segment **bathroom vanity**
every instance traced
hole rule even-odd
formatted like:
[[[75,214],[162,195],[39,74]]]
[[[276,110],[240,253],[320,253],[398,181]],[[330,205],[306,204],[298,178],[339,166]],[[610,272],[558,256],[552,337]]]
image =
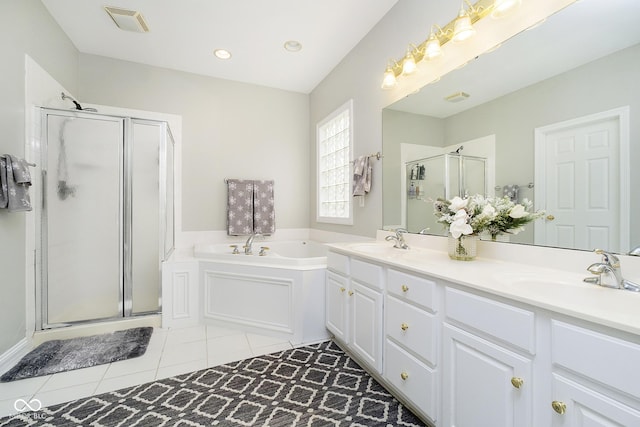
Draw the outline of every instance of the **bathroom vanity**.
[[[586,272],[538,267],[509,261],[479,258],[470,262],[450,260],[445,252],[412,246],[409,250],[394,249],[387,241],[363,243],[331,244],[327,261],[326,298],[326,325],[338,343],[391,392],[425,421],[435,426],[506,426],[521,427],[640,426],[640,369],[635,365],[640,359],[640,294],[583,283]]]

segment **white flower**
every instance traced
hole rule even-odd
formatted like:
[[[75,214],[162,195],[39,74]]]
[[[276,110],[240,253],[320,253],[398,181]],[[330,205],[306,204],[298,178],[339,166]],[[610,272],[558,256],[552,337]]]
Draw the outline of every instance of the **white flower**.
[[[467,223],[466,220],[456,220],[450,224],[449,230],[453,237],[457,239],[462,235],[468,235],[473,233],[473,230],[470,224]]]
[[[458,211],[467,207],[469,199],[463,199],[457,196],[456,196],[451,200],[449,208],[452,211]]]
[[[510,210],[509,215],[511,218],[515,218],[515,219],[524,217],[528,215],[523,205],[517,204]]]
[[[496,215],[496,209],[490,204],[486,204],[483,209],[481,215],[483,217],[489,218],[491,219],[495,217]]]

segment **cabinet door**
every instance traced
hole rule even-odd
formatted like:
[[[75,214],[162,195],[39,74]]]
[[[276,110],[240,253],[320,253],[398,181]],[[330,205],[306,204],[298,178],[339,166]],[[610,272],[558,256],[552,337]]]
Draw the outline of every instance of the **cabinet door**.
[[[468,427],[486,426],[497,427],[532,427],[532,359],[523,357],[490,342],[454,327],[444,324],[443,331],[443,426]]]
[[[381,292],[375,291],[352,280],[349,294],[351,315],[350,314],[351,334],[351,339],[350,348],[380,374],[382,370],[382,340],[383,336],[382,325],[382,296]]]
[[[326,305],[325,303],[326,325],[328,330],[333,333],[336,338],[344,343],[348,343],[348,306],[347,302],[348,294],[348,279],[328,271],[326,281]]]
[[[629,407],[609,397],[599,393],[589,388],[558,375],[554,375],[553,382],[553,407],[550,402],[548,409],[553,412],[553,427],[619,427],[640,426],[640,412]]]

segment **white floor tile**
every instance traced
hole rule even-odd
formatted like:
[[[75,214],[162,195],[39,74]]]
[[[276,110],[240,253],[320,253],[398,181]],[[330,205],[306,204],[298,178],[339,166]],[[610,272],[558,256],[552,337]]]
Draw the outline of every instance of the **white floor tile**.
[[[255,349],[259,347],[271,346],[272,345],[287,343],[289,342],[285,339],[267,336],[254,334],[246,334],[249,343],[252,349],[256,350]]]
[[[224,352],[217,354],[210,354],[207,360],[207,366],[210,367],[218,366],[233,362],[250,358],[254,356],[250,349],[246,349],[233,352]]]
[[[19,396],[27,395],[32,396],[48,381],[51,376],[47,374],[47,376],[36,377],[32,378],[15,381],[4,383],[0,383],[0,400],[7,400]]]
[[[38,400],[42,403],[43,407],[46,407],[86,397],[91,396],[97,387],[99,382],[93,382],[60,389],[37,393],[33,398]]]
[[[154,353],[146,353],[142,356],[135,358],[111,363],[104,376],[105,379],[128,375],[151,370],[155,372],[158,368],[162,353],[160,352],[156,352]]]
[[[286,343],[282,343],[266,346],[264,346],[252,349],[254,356],[259,356],[273,353],[292,349],[292,345],[288,342],[284,342]]]
[[[193,372],[207,368],[206,358],[185,363],[162,367],[158,369],[158,372],[156,376],[157,380],[171,377],[191,372]]]
[[[227,353],[233,353],[238,351],[251,350],[249,343],[245,334],[234,335],[208,339],[207,342],[207,349],[209,356],[214,355],[219,355]]]
[[[242,330],[238,329],[219,326],[207,325],[206,327],[207,339],[235,335],[243,335],[244,333]]]
[[[131,373],[126,375],[112,378],[106,378],[100,382],[94,393],[95,394],[100,394],[129,387],[154,381],[156,376],[156,369],[147,371]]]
[[[167,334],[167,338],[165,343],[165,347],[169,345],[173,345],[177,343],[187,343],[206,340],[206,326],[197,326],[195,327],[184,328],[174,329],[170,329]]]
[[[30,403],[30,401],[32,394],[22,396],[17,396],[8,400],[0,400],[0,417],[10,416],[19,414],[19,411],[15,408],[21,409],[25,409],[24,404],[17,399],[20,399],[28,404],[35,409],[34,403]]]
[[[196,360],[206,360],[207,356],[207,343],[204,341],[185,343],[178,343],[172,346],[167,345],[164,350],[161,357],[159,367],[164,367],[181,363],[190,362]]]
[[[107,364],[64,372],[54,374],[43,386],[37,393],[42,393],[51,391],[89,383],[97,383],[103,378],[109,367],[110,366]]]

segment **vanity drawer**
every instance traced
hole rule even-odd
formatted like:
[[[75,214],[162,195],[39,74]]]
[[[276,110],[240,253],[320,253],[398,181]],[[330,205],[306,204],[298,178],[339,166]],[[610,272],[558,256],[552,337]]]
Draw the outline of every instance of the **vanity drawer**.
[[[369,285],[377,289],[382,289],[383,285],[382,274],[382,267],[377,265],[355,259],[351,259],[350,270],[351,268],[350,277],[364,284]]]
[[[554,320],[551,327],[552,333],[552,363],[566,368],[587,377],[633,396],[640,396],[640,370],[636,365],[640,358],[640,345],[614,337],[609,336],[584,328]]]
[[[436,387],[437,383],[437,377],[436,372],[425,365],[391,341],[386,339],[385,348],[385,356],[384,377],[388,381],[401,393],[417,407],[421,409],[431,420],[436,421],[437,395]]]
[[[330,251],[327,254],[327,269],[331,270],[347,276],[349,275],[349,258],[350,257]]]
[[[435,306],[436,296],[436,282],[427,279],[418,277],[391,269],[387,271],[387,288],[388,292],[406,300],[428,309],[432,312],[438,311]]]
[[[421,357],[429,363],[434,366],[436,365],[437,344],[437,323],[434,315],[427,312],[400,300],[392,296],[387,296],[386,300],[385,315],[385,326],[387,335],[415,354]]]
[[[535,314],[531,311],[526,310],[463,291],[447,287],[445,291],[445,309],[446,317],[458,324],[464,329],[479,331],[513,346],[524,350],[535,355]]]

